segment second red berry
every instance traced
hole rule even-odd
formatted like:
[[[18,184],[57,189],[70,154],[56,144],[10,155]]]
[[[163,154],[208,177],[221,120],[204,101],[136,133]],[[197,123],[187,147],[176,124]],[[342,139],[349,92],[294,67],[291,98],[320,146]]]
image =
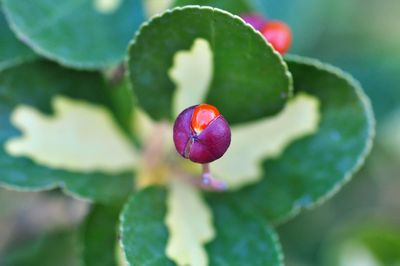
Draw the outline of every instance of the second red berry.
[[[292,34],[290,29],[288,25],[282,22],[278,21],[268,21],[261,29],[262,34],[273,47],[273,48],[281,54],[285,54],[289,49],[291,45],[292,39]]]

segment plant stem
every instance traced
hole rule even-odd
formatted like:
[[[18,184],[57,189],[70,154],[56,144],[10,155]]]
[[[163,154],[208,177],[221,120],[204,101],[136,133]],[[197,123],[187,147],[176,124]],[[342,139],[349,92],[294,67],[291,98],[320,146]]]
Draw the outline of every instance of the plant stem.
[[[210,169],[210,165],[211,164],[207,163],[202,165],[203,170],[201,178],[201,183],[202,187],[210,190],[217,191],[225,191],[227,188],[226,184],[224,182],[214,179],[211,173]]]

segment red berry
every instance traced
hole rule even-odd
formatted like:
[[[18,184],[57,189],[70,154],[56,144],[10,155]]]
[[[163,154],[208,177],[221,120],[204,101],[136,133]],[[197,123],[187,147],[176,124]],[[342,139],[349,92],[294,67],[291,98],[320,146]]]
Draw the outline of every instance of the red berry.
[[[292,39],[292,34],[290,29],[288,25],[282,22],[278,21],[269,21],[262,27],[261,32],[262,34],[266,39],[273,47],[273,48],[281,54],[285,54],[289,49],[291,45]]]
[[[173,138],[176,149],[183,157],[197,163],[209,163],[219,158],[225,153],[229,146],[231,141],[231,133],[230,128],[227,122],[217,109],[214,106],[206,104],[200,104],[200,105],[189,107],[180,113],[175,122],[173,132]]]

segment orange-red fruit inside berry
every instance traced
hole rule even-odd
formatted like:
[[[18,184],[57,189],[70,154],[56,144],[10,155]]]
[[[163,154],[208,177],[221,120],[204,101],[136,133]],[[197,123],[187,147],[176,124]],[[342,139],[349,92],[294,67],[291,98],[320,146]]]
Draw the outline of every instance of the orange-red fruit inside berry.
[[[201,104],[197,106],[196,106],[193,113],[191,122],[191,126],[194,131],[198,134],[204,130],[208,125],[220,115],[220,113],[217,108],[211,105],[207,104]]]
[[[289,49],[291,45],[292,41],[292,34],[290,29],[288,25],[282,22],[278,21],[269,21],[262,27],[261,32],[262,34],[273,47],[277,51],[281,54],[285,54]]]

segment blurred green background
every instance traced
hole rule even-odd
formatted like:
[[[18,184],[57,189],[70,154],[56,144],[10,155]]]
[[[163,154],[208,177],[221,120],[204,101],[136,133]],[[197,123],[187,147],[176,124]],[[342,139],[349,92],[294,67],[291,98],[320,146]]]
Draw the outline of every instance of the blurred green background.
[[[267,14],[269,19],[277,19],[285,21],[293,28],[294,42],[290,53],[314,57],[338,66],[352,74],[359,80],[371,99],[377,119],[377,140],[372,153],[365,167],[334,198],[317,208],[305,212],[287,223],[278,226],[287,265],[328,265],[357,266],[400,265],[400,77],[400,0],[338,0],[332,1],[310,0],[254,0],[262,11]],[[30,254],[42,252],[52,246],[52,238],[42,236],[47,232],[57,231],[61,239],[66,246],[73,240],[62,237],[65,230],[75,230],[87,210],[87,205],[62,195],[56,191],[41,193],[30,193],[12,192],[0,189],[0,265],[6,265],[1,252],[9,257],[24,258],[13,262],[13,265],[40,265],[31,260]],[[14,255],[11,248],[39,236],[34,246],[26,249],[19,249],[19,255]],[[50,241],[50,246],[46,246],[46,241]],[[51,254],[58,254],[55,249]]]

